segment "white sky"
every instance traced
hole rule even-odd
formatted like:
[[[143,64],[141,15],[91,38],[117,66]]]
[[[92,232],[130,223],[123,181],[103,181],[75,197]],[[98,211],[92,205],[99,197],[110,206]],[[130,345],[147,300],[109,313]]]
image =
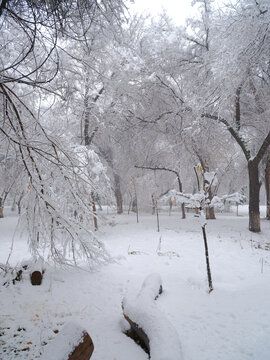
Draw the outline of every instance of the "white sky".
[[[158,15],[164,9],[166,9],[168,14],[174,21],[176,25],[184,25],[186,17],[192,17],[192,13],[194,13],[194,9],[191,5],[191,0],[134,0],[134,4],[129,6],[131,12],[135,12],[147,14],[148,12],[152,16]]]

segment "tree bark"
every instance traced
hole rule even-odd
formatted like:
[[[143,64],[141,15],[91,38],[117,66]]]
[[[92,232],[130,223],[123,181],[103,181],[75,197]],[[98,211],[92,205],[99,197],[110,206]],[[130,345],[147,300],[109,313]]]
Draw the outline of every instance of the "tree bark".
[[[210,207],[207,205],[205,209],[206,211],[206,218],[207,220],[212,219],[216,219],[215,214],[214,207]],[[211,186],[208,191],[208,198],[211,202],[213,198],[212,190],[211,192]]]
[[[203,174],[203,190],[206,191],[208,199],[211,202],[213,198],[213,195],[211,187],[212,186],[205,178],[204,174],[205,172],[209,172],[209,168],[207,164],[203,159],[201,155],[197,152],[197,156],[201,164],[203,171],[202,176]],[[205,210],[206,220],[212,219],[216,219],[214,207],[209,207],[208,203],[207,205],[206,203]]]
[[[253,232],[260,232],[260,218],[259,201],[260,188],[261,184],[259,180],[259,173],[258,164],[257,162],[253,160],[248,162],[249,182],[249,230]]]
[[[97,215],[95,201],[94,197],[94,193],[95,192],[91,191],[91,195],[92,207],[94,218],[94,226],[96,232],[98,230]]]
[[[0,196],[0,218],[3,218],[4,217],[3,210],[2,198]]]
[[[270,154],[267,159],[267,161],[265,171],[265,180],[266,198],[266,219],[269,220],[270,220]]]
[[[115,190],[114,190],[117,206],[117,212],[118,214],[122,214],[123,212],[123,202],[121,190],[120,181],[120,176],[118,174],[114,173]]]
[[[179,190],[182,194],[183,190],[182,187],[182,183],[180,179],[179,173],[177,171],[176,174],[178,182]],[[186,218],[185,209],[185,205],[183,202],[181,205],[182,217],[182,219],[185,219]]]
[[[206,233],[205,226],[204,224],[202,227],[203,239],[204,239],[205,253],[206,260],[207,272],[208,282],[209,288],[209,292],[210,294],[213,290],[212,278],[211,273],[209,257],[208,246]]]

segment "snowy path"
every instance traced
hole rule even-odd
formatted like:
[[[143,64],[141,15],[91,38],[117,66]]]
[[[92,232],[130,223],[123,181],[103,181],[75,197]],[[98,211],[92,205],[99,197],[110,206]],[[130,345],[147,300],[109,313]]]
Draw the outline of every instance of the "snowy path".
[[[174,214],[170,216],[160,213],[161,229],[160,234],[156,230],[155,216],[147,215],[142,216],[138,225],[134,215],[115,216],[112,220],[114,226],[108,225],[100,235],[115,258],[115,262],[104,267],[93,273],[81,270],[47,270],[42,287],[33,287],[27,279],[17,285],[6,288],[0,286],[0,328],[4,328],[0,337],[0,360],[37,359],[43,344],[56,336],[53,330],[60,330],[67,321],[74,320],[84,326],[91,336],[95,345],[95,350],[91,360],[144,360],[149,358],[135,343],[121,332],[122,313],[121,302],[126,293],[137,294],[144,279],[147,275],[154,272],[160,274],[163,282],[164,292],[157,301],[158,306],[178,331],[185,360],[268,360],[270,352],[270,252],[257,248],[258,241],[262,246],[270,240],[270,222],[262,221],[262,234],[252,234],[247,231],[247,217],[221,216],[207,225],[214,290],[210,296],[207,292],[207,284],[203,243],[199,225],[191,215],[184,222],[179,215]],[[6,259],[15,218],[2,219],[0,225],[4,229],[0,240],[0,262]],[[16,263],[23,253],[27,257],[27,247],[25,239],[15,239],[14,254],[11,260]],[[18,352],[16,357],[14,352],[15,348],[28,350]],[[160,244],[160,254],[156,253]]]

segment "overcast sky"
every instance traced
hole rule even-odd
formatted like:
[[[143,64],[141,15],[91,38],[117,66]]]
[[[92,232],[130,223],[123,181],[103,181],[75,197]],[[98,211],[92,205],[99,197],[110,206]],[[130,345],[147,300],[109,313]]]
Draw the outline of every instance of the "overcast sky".
[[[178,25],[184,25],[185,20],[187,17],[191,17],[194,10],[191,5],[191,0],[134,0],[134,4],[130,6],[130,10],[135,12],[144,13],[149,12],[153,17],[161,12],[163,8],[167,10],[169,16],[173,18],[174,22]]]

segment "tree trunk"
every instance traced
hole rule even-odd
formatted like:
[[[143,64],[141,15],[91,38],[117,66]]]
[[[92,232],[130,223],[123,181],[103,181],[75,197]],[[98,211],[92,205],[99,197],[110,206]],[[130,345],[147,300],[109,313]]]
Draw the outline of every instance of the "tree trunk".
[[[117,212],[118,214],[122,214],[123,212],[123,202],[121,190],[120,183],[120,176],[118,174],[114,173],[115,190],[114,191],[116,199],[117,207]]]
[[[209,167],[202,157],[199,152],[196,152],[198,158],[201,164],[201,165],[203,172],[202,171],[203,179],[203,189],[209,201],[211,202],[213,198],[212,187],[211,189],[212,183],[210,184],[205,178],[204,174],[205,172],[209,172]],[[207,220],[212,219],[216,219],[214,207],[209,207],[208,204],[206,204],[205,209],[205,215]],[[195,168],[196,177],[197,175],[198,186],[199,188],[199,181],[197,173]]]
[[[214,207],[209,207],[207,204],[205,208],[206,214],[206,218],[207,220],[212,219],[216,219],[215,214]],[[211,187],[208,192],[208,198],[211,202],[213,198],[213,195],[211,189]]]
[[[253,161],[249,161],[248,165],[249,177],[249,230],[253,232],[260,232],[260,220],[259,199],[260,187],[261,185],[259,181],[259,174],[258,163]]]
[[[266,219],[269,220],[270,220],[270,154],[267,159],[267,161],[265,171],[265,180],[266,198]]]
[[[92,207],[94,218],[94,226],[96,232],[98,230],[97,215],[95,202],[94,193],[95,192],[91,191],[91,195]]]
[[[176,172],[177,178],[178,180],[179,190],[182,194],[183,190],[182,185],[179,174],[180,173]],[[181,205],[182,217],[182,219],[185,219],[186,218],[185,209],[185,205],[183,202]]]
[[[207,238],[206,234],[205,225],[203,225],[202,228],[204,243],[205,249],[205,253],[207,269],[207,273],[209,289],[209,293],[211,293],[213,290],[212,278],[211,273],[209,257],[208,247]]]
[[[3,210],[2,198],[0,196],[0,218],[3,218],[4,217]]]
[[[84,138],[85,146],[89,146],[90,145],[89,128],[90,123],[89,118],[90,118],[89,101],[89,96],[87,95],[85,95],[84,100]],[[87,88],[87,94],[88,92],[88,86]]]
[[[212,219],[216,219],[214,209],[213,207],[206,206],[205,210],[206,212],[206,218],[207,220]]]

